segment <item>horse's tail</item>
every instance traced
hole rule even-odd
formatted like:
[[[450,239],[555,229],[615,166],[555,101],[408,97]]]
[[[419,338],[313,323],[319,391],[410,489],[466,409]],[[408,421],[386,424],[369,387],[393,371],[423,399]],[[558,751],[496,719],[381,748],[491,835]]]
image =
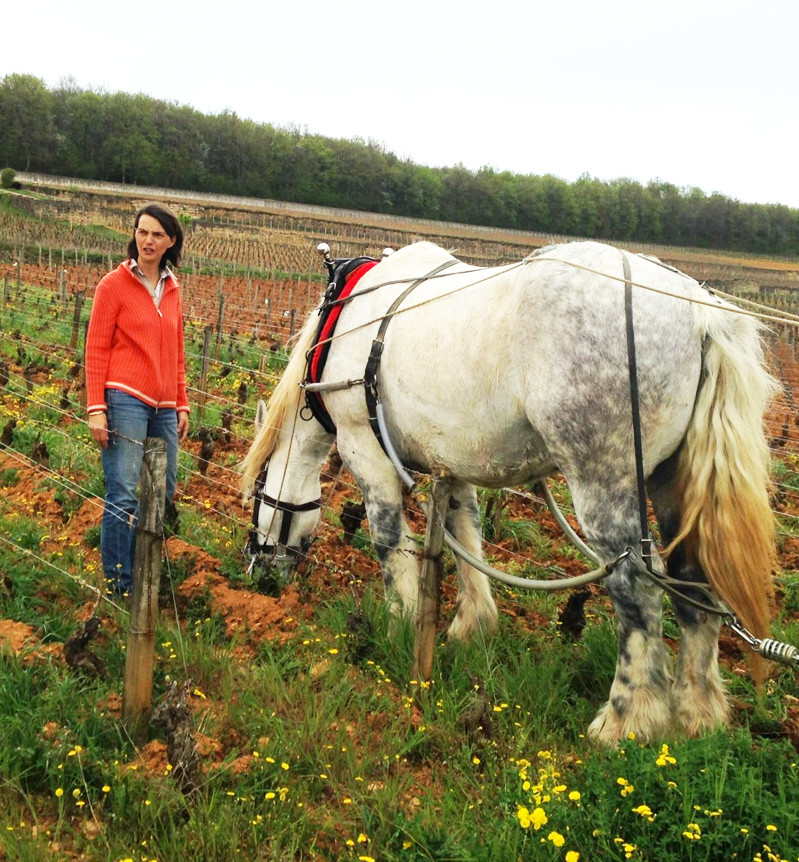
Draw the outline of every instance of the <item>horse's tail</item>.
[[[252,493],[257,477],[267,459],[273,452],[286,417],[295,413],[298,407],[302,391],[300,385],[305,376],[306,357],[313,345],[318,322],[317,316],[312,313],[298,335],[284,371],[269,400],[265,417],[245,457],[238,468],[241,474],[241,487],[244,494],[248,496]]]
[[[764,413],[778,387],[767,369],[759,321],[723,307],[717,308],[694,304],[695,321],[704,345],[703,372],[693,414],[679,459],[678,480],[681,493],[682,520],[680,531],[670,548],[683,541],[689,558],[699,561],[712,588],[752,633],[759,637],[768,637],[773,608],[773,573],[776,562],[775,526],[769,500],[770,478],[770,455],[764,429]]]

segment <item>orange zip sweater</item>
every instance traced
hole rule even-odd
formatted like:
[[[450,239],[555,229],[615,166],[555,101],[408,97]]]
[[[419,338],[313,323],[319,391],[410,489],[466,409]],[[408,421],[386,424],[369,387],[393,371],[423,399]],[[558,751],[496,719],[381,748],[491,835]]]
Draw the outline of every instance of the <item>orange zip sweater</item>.
[[[171,272],[166,280],[160,306],[156,306],[148,290],[130,270],[128,260],[102,278],[96,288],[86,340],[86,362],[87,412],[106,410],[104,389],[111,388],[124,391],[153,407],[175,408],[181,411],[189,411],[186,387],[181,296],[177,280]]]

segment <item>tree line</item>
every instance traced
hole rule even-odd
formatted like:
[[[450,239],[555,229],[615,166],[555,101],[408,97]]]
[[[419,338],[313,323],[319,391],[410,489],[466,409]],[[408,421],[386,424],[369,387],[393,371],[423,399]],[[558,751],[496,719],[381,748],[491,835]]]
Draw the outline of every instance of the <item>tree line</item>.
[[[607,182],[584,175],[572,184],[552,175],[521,175],[485,167],[473,172],[462,165],[432,168],[401,158],[375,142],[356,139],[335,139],[240,118],[231,111],[208,116],[186,106],[138,94],[96,92],[67,81],[50,90],[35,76],[11,74],[0,81],[0,166],[64,176],[237,195],[481,225],[601,239],[775,253],[799,253],[799,210],[776,204],[751,204],[658,180],[643,184],[625,177]]]

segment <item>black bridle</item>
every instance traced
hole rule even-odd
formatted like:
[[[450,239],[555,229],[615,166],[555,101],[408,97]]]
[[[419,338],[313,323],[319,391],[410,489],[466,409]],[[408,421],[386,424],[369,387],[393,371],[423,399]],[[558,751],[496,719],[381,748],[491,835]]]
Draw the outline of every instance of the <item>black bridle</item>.
[[[306,512],[321,508],[322,502],[321,497],[305,503],[288,503],[274,498],[265,493],[265,486],[269,462],[267,460],[255,481],[252,523],[245,549],[253,558],[253,564],[259,555],[268,555],[277,560],[285,560],[292,556],[301,556],[305,549],[299,546],[290,546],[288,542],[294,514],[300,512]],[[262,504],[269,505],[283,514],[277,544],[266,544],[259,542],[259,537],[263,535],[259,527],[260,508]]]

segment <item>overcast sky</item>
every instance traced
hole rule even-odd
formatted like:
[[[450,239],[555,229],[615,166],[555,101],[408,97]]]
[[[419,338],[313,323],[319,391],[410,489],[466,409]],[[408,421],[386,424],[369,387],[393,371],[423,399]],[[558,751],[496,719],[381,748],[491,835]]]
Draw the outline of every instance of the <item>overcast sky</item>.
[[[67,4],[53,0],[17,0],[3,14],[0,77],[13,73],[34,74],[52,88],[69,76],[82,88],[145,94],[214,115],[228,109],[242,118],[329,136],[374,141],[403,158],[432,166],[462,164],[473,171],[483,166],[525,174],[552,174],[571,182],[584,173],[605,181],[625,176],[644,183],[657,178],[682,188],[691,186],[748,202],[780,203],[799,208],[799,172],[796,167],[799,124],[799,2],[795,0],[671,0],[667,2],[640,0],[485,0],[481,4],[446,0],[404,0],[396,3],[362,0],[214,0],[132,3],[80,0]]]

